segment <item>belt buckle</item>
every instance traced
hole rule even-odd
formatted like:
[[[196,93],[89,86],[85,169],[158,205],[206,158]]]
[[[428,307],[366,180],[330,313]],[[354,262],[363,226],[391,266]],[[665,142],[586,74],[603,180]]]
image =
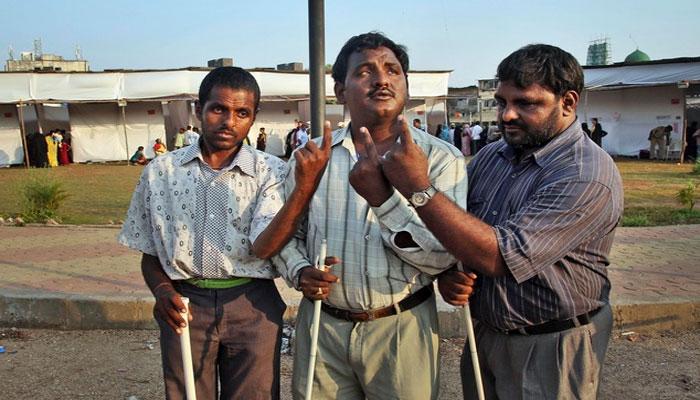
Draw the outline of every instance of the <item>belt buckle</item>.
[[[367,317],[367,321],[372,321],[376,319],[376,316],[374,310],[368,310],[367,312],[366,310]]]

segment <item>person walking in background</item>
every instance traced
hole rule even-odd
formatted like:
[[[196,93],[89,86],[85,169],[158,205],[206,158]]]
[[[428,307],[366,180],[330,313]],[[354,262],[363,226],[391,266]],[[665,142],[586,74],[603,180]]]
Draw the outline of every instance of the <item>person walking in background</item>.
[[[591,138],[598,146],[602,148],[602,138],[606,136],[607,132],[603,130],[602,126],[599,122],[597,118],[592,118],[591,121],[592,123]]]
[[[49,167],[58,167],[58,144],[53,134],[55,132],[52,130],[44,137],[47,147],[47,158]]]
[[[584,123],[581,123],[581,127],[582,131],[586,134],[586,136],[592,139],[591,135],[591,131],[589,128],[587,123],[586,122],[582,122]]]
[[[482,126],[480,124],[480,120],[473,123],[471,128],[472,138],[471,145],[472,143],[472,155],[476,155],[480,149],[481,137],[483,130]]]
[[[177,149],[184,147],[185,139],[185,130],[184,128],[180,128],[175,137],[174,144],[174,148]]]
[[[198,132],[198,128],[194,127],[194,128],[190,126],[188,130],[185,131],[184,136],[184,145],[187,146],[192,145],[198,142],[200,136]]]
[[[463,132],[462,124],[456,124],[456,126],[453,133],[453,143],[455,147],[461,151],[462,141],[462,130]]]
[[[465,157],[471,155],[472,141],[472,133],[471,128],[468,123],[463,124],[462,137],[461,149],[462,153]]]
[[[267,134],[264,127],[259,128],[259,133],[256,142],[256,149],[264,152],[266,148],[267,138]]]
[[[686,129],[686,146],[684,154],[686,160],[697,160],[698,146],[694,135],[698,129],[698,121],[693,121]]]

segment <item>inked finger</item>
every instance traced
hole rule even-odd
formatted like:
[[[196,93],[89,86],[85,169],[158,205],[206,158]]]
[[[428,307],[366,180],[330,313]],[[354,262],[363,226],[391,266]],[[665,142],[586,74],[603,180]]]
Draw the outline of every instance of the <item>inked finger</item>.
[[[379,163],[379,158],[373,141],[369,131],[366,127],[360,127],[358,141],[362,145],[364,154],[360,154],[364,157],[367,158],[376,163]]]
[[[402,146],[409,146],[414,143],[408,122],[402,114],[397,118],[397,122],[400,126],[399,132],[400,140]]]
[[[323,137],[321,146],[321,150],[324,152],[328,152],[330,150],[332,138],[332,131],[330,122],[326,120],[324,123]]]

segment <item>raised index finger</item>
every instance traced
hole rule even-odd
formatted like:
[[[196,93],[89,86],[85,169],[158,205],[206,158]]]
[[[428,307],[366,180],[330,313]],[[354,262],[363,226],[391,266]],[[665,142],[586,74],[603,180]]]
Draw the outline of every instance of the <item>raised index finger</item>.
[[[400,130],[399,132],[401,144],[403,146],[409,146],[414,143],[408,122],[403,115],[399,115],[397,119],[400,126]]]
[[[331,141],[332,137],[331,132],[332,132],[331,127],[331,125],[329,121],[325,121],[324,125],[323,136],[322,140],[321,149],[324,153],[329,151],[331,146]]]
[[[364,149],[364,154],[362,155],[372,161],[379,163],[379,158],[373,141],[368,129],[365,127],[360,127],[358,141]]]

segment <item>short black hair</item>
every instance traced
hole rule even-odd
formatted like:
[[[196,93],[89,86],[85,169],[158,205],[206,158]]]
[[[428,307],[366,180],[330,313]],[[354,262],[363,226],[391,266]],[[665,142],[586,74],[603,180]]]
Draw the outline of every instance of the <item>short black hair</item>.
[[[369,49],[376,49],[380,47],[385,47],[392,51],[399,61],[406,79],[409,68],[409,59],[406,47],[402,45],[397,44],[380,32],[373,31],[355,36],[349,39],[341,49],[332,67],[332,76],[336,82],[344,83],[347,74],[348,60],[353,53]]]
[[[538,84],[549,89],[555,94],[560,97],[571,90],[581,94],[584,87],[584,80],[583,71],[577,60],[569,53],[557,47],[544,44],[531,44],[517,50],[502,60],[497,69],[497,78],[502,82],[511,81],[520,88],[525,88],[533,84]]]
[[[241,68],[228,66],[226,67],[219,67],[214,69],[207,74],[202,81],[199,90],[199,102],[202,107],[208,101],[211,91],[217,86],[227,87],[233,89],[247,90],[254,94],[255,104],[255,112],[259,110],[260,96],[260,89],[256,80],[252,74]]]

